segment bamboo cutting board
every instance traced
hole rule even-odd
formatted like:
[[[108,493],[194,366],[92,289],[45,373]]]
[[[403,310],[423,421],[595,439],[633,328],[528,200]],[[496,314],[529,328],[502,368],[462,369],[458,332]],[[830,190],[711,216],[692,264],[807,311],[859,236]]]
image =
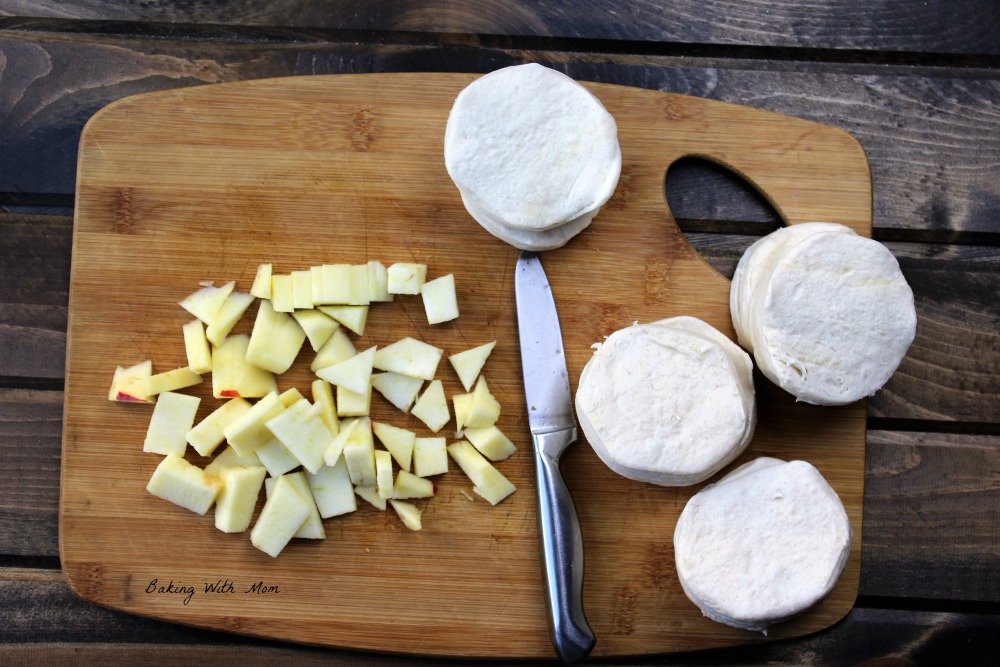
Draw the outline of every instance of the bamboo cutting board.
[[[100,605],[186,624],[304,643],[424,655],[550,657],[536,538],[535,490],[520,371],[512,281],[517,251],[488,235],[468,216],[443,166],[442,136],[451,101],[475,76],[461,74],[389,74],[294,78],[185,89],[124,99],[95,115],[83,133],[80,151],[70,306],[60,520],[61,560],[77,593]],[[209,279],[248,290],[259,262],[285,273],[323,263],[359,263],[369,260],[426,262],[429,278],[454,273],[462,316],[450,323],[428,327],[417,296],[374,305],[358,350],[412,335],[453,353],[496,339],[485,373],[503,409],[499,424],[521,450],[497,466],[519,489],[496,508],[480,500],[457,467],[438,479],[438,495],[423,504],[423,531],[408,531],[393,514],[360,503],[357,513],[325,521],[327,540],[297,540],[274,560],[250,546],[249,536],[222,534],[212,521],[150,496],[144,486],[161,457],[141,452],[151,406],[113,403],[106,399],[113,368],[151,358],[156,373],[186,365],[180,327],[191,317],[175,303]],[[626,325],[679,315],[697,315],[733,337],[728,308],[729,281],[707,265],[682,237],[665,204],[664,181],[668,166],[682,156],[699,155],[726,165],[759,187],[790,224],[813,220],[840,222],[871,235],[871,189],[867,160],[858,143],[842,131],[802,120],[704,99],[611,85],[587,84],[617,119],[624,164],[619,188],[590,228],[564,248],[542,255],[561,316],[573,388],[596,340]],[[564,456],[563,470],[577,502],[586,546],[584,606],[598,637],[594,656],[637,655],[743,644],[816,632],[843,617],[853,605],[859,580],[866,405],[827,409],[798,404],[757,376],[760,425],[750,449],[733,466],[760,455],[811,460],[841,495],[853,524],[855,543],[846,571],[832,595],[813,611],[762,636],[709,621],[685,597],[676,578],[671,542],[675,519],[695,488],[670,489],[629,481],[607,470],[583,439]],[[427,428],[375,395],[372,416],[429,435]],[[304,351],[279,385],[309,391],[311,352]],[[217,406],[208,381],[184,392],[203,397],[199,418]],[[444,360],[438,371],[449,397],[462,389]],[[252,309],[236,331],[250,331]]]

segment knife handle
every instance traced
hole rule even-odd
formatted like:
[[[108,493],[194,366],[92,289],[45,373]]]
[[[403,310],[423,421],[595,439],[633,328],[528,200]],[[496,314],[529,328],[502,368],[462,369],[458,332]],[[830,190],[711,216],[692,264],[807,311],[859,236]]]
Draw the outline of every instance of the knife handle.
[[[582,534],[575,505],[559,469],[559,458],[563,450],[576,439],[575,428],[534,435],[540,545],[550,632],[555,650],[566,665],[585,658],[595,645],[596,638],[586,619],[582,602],[583,574],[583,551]]]

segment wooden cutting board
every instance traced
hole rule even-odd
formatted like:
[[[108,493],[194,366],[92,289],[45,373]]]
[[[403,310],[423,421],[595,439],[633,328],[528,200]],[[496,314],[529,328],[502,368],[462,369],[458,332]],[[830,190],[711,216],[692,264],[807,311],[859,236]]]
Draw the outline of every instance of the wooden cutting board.
[[[474,74],[382,74],[293,78],[191,88],[123,99],[94,116],[81,139],[70,304],[60,519],[61,557],[67,577],[78,594],[100,605],[186,624],[304,643],[412,654],[511,657],[554,656],[547,635],[537,548],[535,498],[514,314],[513,273],[517,251],[487,234],[467,214],[442,162],[442,131],[453,99]],[[356,513],[326,521],[326,541],[298,540],[274,560],[251,546],[248,535],[222,534],[213,522],[149,495],[144,486],[161,457],[141,452],[151,406],[111,403],[106,398],[114,367],[151,359],[157,372],[186,365],[180,326],[191,318],[175,303],[209,279],[248,290],[258,263],[270,262],[279,273],[324,263],[359,263],[369,260],[426,262],[430,277],[454,273],[462,316],[454,322],[428,327],[417,296],[374,306],[358,349],[412,335],[452,353],[496,339],[485,373],[503,408],[499,425],[521,449],[499,467],[519,490],[496,508],[480,500],[457,467],[438,479],[438,496],[423,503],[424,530],[409,532],[394,515],[363,504]],[[675,159],[693,154],[723,163],[758,186],[790,224],[814,220],[838,221],[871,235],[871,188],[867,159],[857,142],[841,130],[767,112],[692,97],[610,85],[587,84],[618,121],[624,168],[618,189],[590,228],[564,248],[542,255],[559,308],[573,387],[595,341],[623,326],[678,315],[697,315],[733,337],[728,308],[729,281],[703,262],[674,225],[664,197],[665,173]],[[760,425],[750,448],[735,465],[761,455],[811,460],[841,495],[853,523],[855,542],[847,569],[833,594],[812,612],[763,634],[735,630],[704,618],[677,584],[671,542],[675,519],[697,488],[663,488],[626,480],[607,470],[583,439],[564,456],[563,469],[578,506],[586,546],[585,609],[598,637],[595,656],[648,654],[744,644],[801,635],[832,625],[853,607],[859,580],[866,408],[864,402],[837,409],[798,404],[757,376]],[[373,416],[430,435],[412,416],[400,414],[376,394]],[[309,390],[311,352],[303,352],[280,386]],[[185,392],[203,397],[199,418],[217,405],[208,382]],[[445,361],[437,371],[449,397],[461,387]],[[249,331],[253,310],[237,330]]]

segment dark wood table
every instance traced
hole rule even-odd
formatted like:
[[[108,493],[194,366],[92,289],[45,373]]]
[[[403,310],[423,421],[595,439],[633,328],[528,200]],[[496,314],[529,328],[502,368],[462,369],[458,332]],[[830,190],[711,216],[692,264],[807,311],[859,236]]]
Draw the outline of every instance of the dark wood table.
[[[64,363],[77,145],[82,127],[95,112],[116,99],[142,92],[259,78],[322,74],[412,71],[484,72],[508,65],[536,60],[579,79],[635,86],[728,101],[819,121],[851,132],[868,152],[873,180],[874,237],[892,249],[915,293],[919,321],[916,341],[893,380],[869,402],[861,585],[855,608],[842,622],[813,636],[741,649],[648,658],[648,664],[977,664],[1000,651],[1000,178],[1000,9],[993,0],[819,0],[741,0],[487,2],[386,0],[354,3],[264,2],[64,0],[57,2],[0,1],[0,664],[269,664],[286,659],[308,664],[426,664],[427,660],[297,646],[187,628],[110,611],[82,600],[67,586],[59,566],[58,519]],[[672,167],[665,182],[670,207],[686,235],[712,265],[729,276],[746,246],[781,223],[766,201],[719,167],[687,160]]]

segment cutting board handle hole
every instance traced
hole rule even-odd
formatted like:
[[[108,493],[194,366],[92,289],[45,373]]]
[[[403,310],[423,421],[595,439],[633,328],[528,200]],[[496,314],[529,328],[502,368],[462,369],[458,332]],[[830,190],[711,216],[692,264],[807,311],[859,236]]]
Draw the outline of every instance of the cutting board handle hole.
[[[704,157],[684,156],[672,163],[667,171],[665,179],[665,194],[668,210],[687,239],[696,249],[705,242],[691,236],[704,233],[761,236],[771,232],[784,224],[778,212],[755,185],[723,164]]]

